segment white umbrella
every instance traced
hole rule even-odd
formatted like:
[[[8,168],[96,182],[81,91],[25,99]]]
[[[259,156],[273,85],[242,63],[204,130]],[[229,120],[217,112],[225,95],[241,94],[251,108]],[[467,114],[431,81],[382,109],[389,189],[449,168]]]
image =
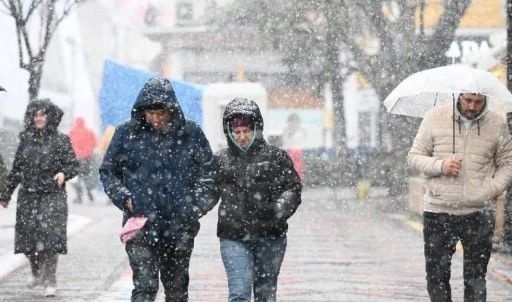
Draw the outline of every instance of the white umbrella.
[[[512,112],[512,95],[496,76],[489,72],[471,68],[461,65],[450,65],[421,71],[413,74],[404,80],[388,95],[384,101],[384,105],[389,113],[423,118],[426,112],[436,106],[450,102],[460,93],[478,93],[487,96],[487,105],[489,109],[504,112]]]

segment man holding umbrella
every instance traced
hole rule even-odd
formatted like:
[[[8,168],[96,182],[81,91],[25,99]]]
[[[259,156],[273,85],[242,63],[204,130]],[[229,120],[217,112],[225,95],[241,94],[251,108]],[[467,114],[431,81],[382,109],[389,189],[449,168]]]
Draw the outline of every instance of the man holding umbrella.
[[[413,170],[420,172],[427,177],[426,193],[423,198],[424,210],[424,248],[427,278],[427,289],[432,302],[451,301],[450,275],[452,257],[456,250],[456,243],[460,241],[464,251],[464,301],[486,301],[486,280],[487,266],[490,259],[495,222],[495,200],[505,190],[512,180],[512,142],[504,117],[490,110],[487,96],[479,93],[461,93],[453,95],[454,103],[438,106],[426,113],[407,157],[408,163]]]

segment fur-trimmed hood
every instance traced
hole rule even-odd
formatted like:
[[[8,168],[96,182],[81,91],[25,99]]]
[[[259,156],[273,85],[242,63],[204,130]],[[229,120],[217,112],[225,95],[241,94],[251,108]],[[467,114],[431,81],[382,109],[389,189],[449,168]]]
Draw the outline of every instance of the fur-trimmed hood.
[[[40,99],[30,103],[27,107],[24,118],[24,132],[35,132],[36,130],[34,119],[35,113],[41,111],[46,115],[46,122],[47,124],[44,130],[51,132],[56,132],[59,125],[62,119],[64,112],[56,105],[49,99]]]

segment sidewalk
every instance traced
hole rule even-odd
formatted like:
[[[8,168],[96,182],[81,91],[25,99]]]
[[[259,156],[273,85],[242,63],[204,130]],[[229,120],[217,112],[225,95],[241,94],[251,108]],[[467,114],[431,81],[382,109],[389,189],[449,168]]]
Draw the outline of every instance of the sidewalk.
[[[128,265],[123,246],[116,236],[121,224],[121,212],[113,206],[107,206],[107,201],[98,199],[94,204],[77,205],[69,204],[68,247],[68,255],[60,255],[57,273],[58,290],[57,297],[49,299],[42,296],[43,289],[39,287],[29,289],[25,287],[25,283],[30,273],[30,269],[23,255],[13,255],[15,208],[14,202],[6,209],[0,208],[0,246],[2,247],[0,257],[0,268],[3,268],[11,262],[13,258],[20,259],[16,264],[9,268],[11,272],[5,277],[0,277],[0,301],[92,301],[106,290],[118,277],[120,272]],[[7,271],[1,271],[0,275],[5,275]],[[72,193],[67,200],[72,200]]]
[[[405,212],[386,196],[384,188],[373,188],[369,200],[356,200],[354,189],[331,190],[327,189],[306,190],[303,195],[303,202],[296,214],[289,220],[288,246],[280,276],[278,290],[278,301],[341,301],[374,302],[427,301],[424,267],[422,236],[408,220]],[[74,221],[88,221],[69,236],[69,253],[60,258],[58,270],[58,296],[51,299],[41,297],[42,288],[26,289],[25,282],[30,270],[24,265],[0,278],[0,301],[129,301],[132,287],[131,276],[126,254],[117,234],[121,226],[121,212],[104,199],[93,204],[70,205],[70,229]],[[201,220],[201,230],[197,238],[190,268],[190,302],[227,301],[227,283],[220,256],[216,227],[217,214],[215,209]],[[488,273],[488,302],[508,301],[512,295],[512,286],[509,282],[512,265],[493,254]],[[0,210],[0,255],[12,255],[12,228],[14,224],[14,207]],[[452,288],[454,301],[462,301],[462,263],[460,255],[455,255],[452,267]],[[13,261],[0,257],[0,272],[5,264]],[[157,301],[163,301],[162,288]]]
[[[387,197],[384,188],[374,188],[370,199],[361,201],[356,199],[354,190],[348,189],[333,191],[324,189],[305,192],[304,201],[296,215],[290,220],[289,243],[279,280],[278,301],[428,301],[425,286],[423,248],[420,224],[412,221],[403,209],[397,213],[397,204]],[[210,214],[202,220],[202,228],[196,241],[196,246],[191,263],[190,301],[227,301],[227,286],[215,235],[215,215]],[[494,254],[489,269],[489,301],[505,301],[512,291],[509,280],[500,276],[499,272],[512,265],[503,263]],[[131,288],[131,272],[128,267],[118,280],[96,301],[128,301]],[[460,256],[455,256],[453,265],[452,282],[454,294],[454,301],[462,300],[462,265]],[[157,301],[163,301],[163,296],[161,292]]]

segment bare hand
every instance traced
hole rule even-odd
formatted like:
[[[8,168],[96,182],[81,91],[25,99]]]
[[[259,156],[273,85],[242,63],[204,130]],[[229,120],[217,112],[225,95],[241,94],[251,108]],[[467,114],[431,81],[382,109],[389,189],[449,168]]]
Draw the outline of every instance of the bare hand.
[[[56,174],[53,178],[59,188],[63,186],[65,178],[64,173],[60,172]]]
[[[7,208],[9,204],[9,201],[5,201],[3,200],[1,201],[0,202],[0,206],[1,204],[3,208]]]
[[[125,203],[126,206],[130,212],[133,212],[133,207],[131,198],[128,198]]]
[[[447,159],[443,161],[442,167],[442,171],[444,175],[451,176],[458,176],[462,167],[462,159],[458,158],[454,158],[456,159]]]

